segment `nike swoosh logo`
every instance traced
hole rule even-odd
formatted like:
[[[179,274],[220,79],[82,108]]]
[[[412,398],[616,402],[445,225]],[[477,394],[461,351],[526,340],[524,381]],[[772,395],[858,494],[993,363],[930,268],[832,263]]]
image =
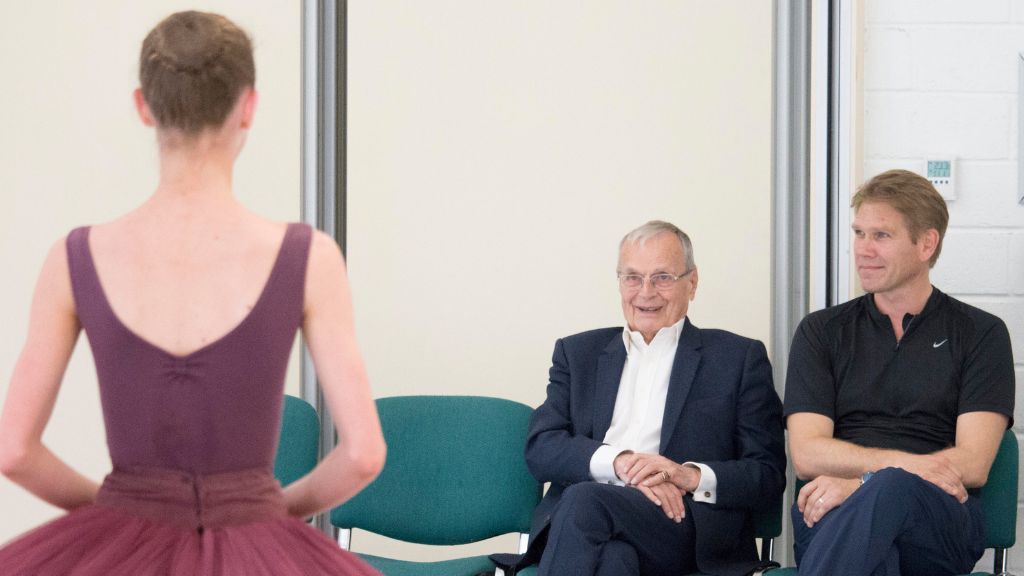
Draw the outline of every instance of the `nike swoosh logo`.
[[[938,348],[945,344],[948,340],[949,339],[945,339],[940,342],[933,343],[933,348]]]

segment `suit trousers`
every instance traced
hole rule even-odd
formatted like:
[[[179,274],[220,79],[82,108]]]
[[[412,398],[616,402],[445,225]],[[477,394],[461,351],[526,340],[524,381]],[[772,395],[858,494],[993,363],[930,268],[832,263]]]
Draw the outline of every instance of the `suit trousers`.
[[[688,512],[681,524],[669,519],[662,510],[637,489],[594,482],[581,482],[568,487],[552,512],[548,536],[539,567],[538,576],[676,576],[697,571],[694,557],[695,535],[691,516]],[[688,510],[690,502],[684,501]]]
[[[933,484],[899,468],[887,468],[876,473],[853,493],[843,504],[829,512],[811,528],[807,527],[795,503],[792,509],[795,556],[801,576],[937,576],[963,574],[971,571],[983,552],[984,530],[980,498],[970,496],[964,505]]]

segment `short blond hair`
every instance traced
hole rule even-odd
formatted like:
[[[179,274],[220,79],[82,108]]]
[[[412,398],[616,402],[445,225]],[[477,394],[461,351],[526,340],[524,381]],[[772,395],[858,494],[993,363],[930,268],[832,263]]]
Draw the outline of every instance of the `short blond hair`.
[[[851,205],[856,211],[865,203],[884,203],[892,207],[903,216],[911,236],[912,242],[916,243],[921,234],[930,229],[934,229],[938,232],[939,238],[936,248],[929,261],[929,266],[933,268],[940,254],[949,219],[947,206],[943,198],[926,178],[907,170],[894,169],[877,175],[861,186],[854,196]]]

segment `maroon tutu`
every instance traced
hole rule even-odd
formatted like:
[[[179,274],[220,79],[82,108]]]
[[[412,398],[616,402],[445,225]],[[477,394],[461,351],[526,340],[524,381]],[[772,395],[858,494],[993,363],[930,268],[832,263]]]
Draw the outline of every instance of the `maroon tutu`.
[[[287,360],[302,318],[304,284],[311,234],[310,226],[293,224],[289,225],[269,279],[248,316],[228,334],[185,356],[172,354],[139,337],[119,320],[106,298],[89,249],[87,228],[78,228],[67,237],[68,259],[78,318],[87,334],[97,369],[108,444],[114,469],[102,485],[96,501],[21,536],[0,549],[0,576],[240,576],[379,575],[376,571],[301,520],[288,516],[280,486],[271,474],[279,431]]]
[[[103,483],[96,504],[81,508],[27,533],[0,550],[0,573],[13,576],[127,575],[178,576],[252,576],[333,574],[375,576],[379,573],[303,521],[287,515],[280,487],[269,473],[262,471],[244,471],[201,476],[162,470],[113,471]]]

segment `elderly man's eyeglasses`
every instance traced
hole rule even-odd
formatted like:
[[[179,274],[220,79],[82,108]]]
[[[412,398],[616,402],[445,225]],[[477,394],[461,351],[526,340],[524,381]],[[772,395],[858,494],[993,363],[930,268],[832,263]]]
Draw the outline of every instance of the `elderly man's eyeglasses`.
[[[637,274],[619,274],[618,279],[621,287],[631,290],[641,289],[647,280],[658,290],[666,290],[672,288],[678,280],[683,278],[693,272],[693,268],[683,273],[678,275],[674,275],[666,273],[662,273],[645,276]]]

